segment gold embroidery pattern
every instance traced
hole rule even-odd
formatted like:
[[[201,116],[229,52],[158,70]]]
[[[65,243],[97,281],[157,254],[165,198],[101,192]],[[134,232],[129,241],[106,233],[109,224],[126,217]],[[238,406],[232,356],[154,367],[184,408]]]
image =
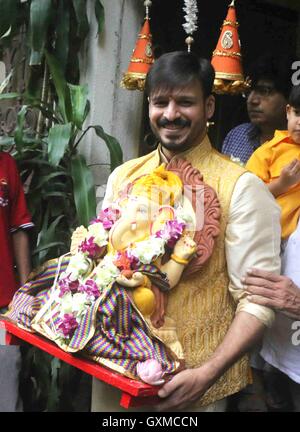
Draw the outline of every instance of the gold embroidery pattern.
[[[154,59],[150,58],[138,58],[132,57],[131,60],[131,62],[136,63],[145,63],[150,64],[154,63]]]
[[[213,56],[217,56],[232,57],[240,58],[242,57],[241,53],[237,52],[225,52],[217,50],[216,50],[214,51],[213,52]]]
[[[220,29],[221,31],[223,28],[223,26],[228,26],[227,25],[237,28],[239,27],[239,23],[237,22],[226,20],[223,21],[223,25]]]

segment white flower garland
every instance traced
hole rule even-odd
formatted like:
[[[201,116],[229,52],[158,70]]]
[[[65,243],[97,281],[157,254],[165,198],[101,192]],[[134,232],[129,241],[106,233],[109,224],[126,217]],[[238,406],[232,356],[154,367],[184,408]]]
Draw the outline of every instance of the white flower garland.
[[[197,29],[198,27],[196,23],[197,23],[197,15],[198,11],[197,2],[196,0],[184,0],[185,5],[183,8],[184,12],[186,12],[186,14],[184,17],[186,22],[182,25],[187,34],[190,35],[194,33]]]
[[[89,256],[89,252],[93,252],[95,245],[98,247],[106,246],[108,242],[108,230],[111,228],[105,228],[103,223],[99,221],[90,225],[86,231],[85,238],[82,243],[78,246],[77,251],[70,259],[67,269],[60,275],[56,289],[56,300],[59,305],[60,330],[53,328],[59,338],[65,339],[69,339],[73,329],[77,327],[89,308],[93,305],[102,290],[114,282],[121,272],[115,263],[118,256],[118,252],[106,254],[98,264],[98,257]],[[180,231],[189,223],[189,216],[180,205],[174,211],[174,217],[173,221],[166,221],[159,231],[151,235],[146,239],[128,246],[127,251],[128,257],[137,259],[140,264],[150,264],[165,253],[165,248],[172,236],[176,239],[181,235]],[[170,222],[174,222],[176,226],[172,226],[167,229]],[[85,243],[86,248],[84,251],[81,245]]]
[[[192,44],[194,40],[191,36],[197,29],[198,28],[197,23],[198,16],[197,18],[198,11],[197,0],[184,0],[184,5],[183,10],[186,14],[184,15],[185,21],[183,25],[183,27],[188,36],[186,40],[186,42],[188,46],[188,50],[190,53],[191,44]]]

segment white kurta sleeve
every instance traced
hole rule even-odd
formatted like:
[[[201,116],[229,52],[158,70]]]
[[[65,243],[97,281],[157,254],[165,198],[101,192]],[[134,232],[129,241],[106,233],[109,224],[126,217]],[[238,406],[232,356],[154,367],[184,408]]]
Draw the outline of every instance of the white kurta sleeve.
[[[230,278],[229,289],[234,299],[237,303],[237,312],[244,311],[249,313],[255,316],[267,326],[271,326],[274,319],[274,312],[269,308],[252,303],[247,300],[247,293],[244,288],[241,279],[246,276],[246,270],[252,267],[274,272],[279,275],[280,271],[280,241],[281,237],[280,216],[280,209],[271,193],[263,182],[252,173],[246,172],[237,181],[232,197],[229,212],[229,219],[225,239],[225,247],[227,260],[228,272]]]

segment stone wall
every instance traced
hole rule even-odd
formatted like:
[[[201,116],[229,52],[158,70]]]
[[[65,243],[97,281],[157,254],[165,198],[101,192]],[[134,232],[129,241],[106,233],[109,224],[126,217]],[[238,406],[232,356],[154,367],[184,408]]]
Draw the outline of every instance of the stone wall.
[[[143,93],[138,91],[130,91],[120,88],[120,81],[129,64],[131,55],[135,45],[138,33],[143,23],[144,13],[143,0],[102,0],[105,11],[105,29],[99,38],[97,34],[97,24],[93,13],[94,1],[90,0],[90,17],[91,29],[81,61],[81,81],[89,85],[89,97],[91,105],[91,111],[86,124],[100,124],[108,134],[112,135],[118,139],[122,147],[124,155],[124,161],[138,156],[139,144],[141,133],[143,110]],[[109,156],[105,143],[98,138],[93,131],[89,131],[81,147],[81,151],[86,157],[93,170],[97,192],[97,197],[99,201],[105,190],[105,184],[110,171],[108,164]]]

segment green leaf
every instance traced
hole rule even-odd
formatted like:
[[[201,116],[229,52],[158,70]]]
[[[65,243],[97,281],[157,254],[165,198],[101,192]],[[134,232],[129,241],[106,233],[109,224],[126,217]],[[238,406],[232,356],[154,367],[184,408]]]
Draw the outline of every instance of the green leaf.
[[[70,102],[68,98],[67,85],[62,69],[57,59],[51,54],[45,51],[46,58],[50,71],[53,81],[58,98],[58,105],[62,116],[65,123],[67,123],[70,116]]]
[[[69,92],[70,90],[70,95],[72,111],[72,120],[80,130],[84,121],[86,117],[87,100],[88,90],[88,85],[76,85],[68,84]]]
[[[81,40],[85,39],[89,31],[89,24],[86,11],[86,0],[73,0],[73,4],[76,16],[77,22],[77,35]]]
[[[35,348],[34,349],[34,361],[37,384],[39,391],[43,394],[47,395],[49,391],[50,384],[49,373],[50,371],[48,366],[49,362],[48,358],[51,357],[46,353],[39,349]]]
[[[55,246],[63,246],[64,244],[64,242],[58,241],[50,243],[49,243],[46,245],[41,246],[34,249],[33,255],[40,253],[42,251],[47,250]]]
[[[65,216],[63,215],[58,216],[48,227],[48,223],[47,210],[46,212],[43,225],[41,230],[38,235],[37,248],[41,249],[40,250],[39,254],[39,262],[43,262],[46,259],[48,252],[51,248],[52,243],[56,242],[60,240],[59,235],[56,231],[57,231],[57,227],[59,223]]]
[[[81,155],[77,154],[71,158],[71,173],[73,181],[73,191],[79,224],[87,226],[91,220],[96,214],[96,199],[95,188],[93,179],[92,174],[86,163],[85,158]]]
[[[30,164],[32,165],[43,166],[51,167],[51,166],[48,161],[37,159],[39,158],[33,158],[30,160]]]
[[[58,177],[62,177],[63,176],[65,180],[66,173],[61,171],[57,171],[59,172],[53,172],[47,175],[39,177],[39,180],[37,184],[34,189],[38,189],[42,187],[45,183],[47,183],[54,178]]]
[[[48,397],[47,406],[49,412],[54,412],[58,410],[60,391],[58,375],[58,371],[60,367],[60,361],[58,358],[54,357],[51,361],[51,382],[50,389]]]
[[[0,37],[1,37],[7,33],[10,28],[14,25],[16,20],[17,14],[18,5],[19,1],[17,0],[0,0]]]
[[[52,4],[51,0],[31,0],[30,11],[30,44],[31,50],[30,65],[40,65],[47,37],[48,28],[51,16],[52,8]]]
[[[72,123],[68,123],[64,125],[55,125],[50,129],[48,139],[48,158],[51,165],[57,166],[61,160],[68,146],[70,140],[72,129]]]
[[[41,97],[43,82],[42,76],[40,68],[29,68],[28,73],[27,85],[26,88],[24,96],[26,97],[26,99],[38,98],[40,99]]]
[[[22,96],[20,95],[22,94],[11,92],[13,93],[4,93],[0,94],[0,100],[7,100],[14,99]]]
[[[97,19],[98,25],[98,34],[100,35],[102,32],[104,28],[105,16],[104,8],[100,0],[96,0],[95,3],[95,14]]]
[[[2,94],[5,88],[6,88],[10,81],[13,75],[14,69],[12,68],[10,72],[5,78],[0,85],[0,95]]]
[[[110,153],[110,159],[111,171],[112,171],[123,162],[123,154],[122,149],[117,139],[111,136],[104,132],[103,128],[101,126],[97,125],[98,126],[91,126],[95,131],[98,137],[99,137],[104,140],[107,146]]]
[[[65,200],[66,196],[66,193],[65,192],[61,192],[58,191],[54,192],[49,192],[44,194],[43,197],[43,198],[54,197],[64,198]]]
[[[23,150],[23,137],[25,121],[25,117],[27,112],[27,105],[23,105],[20,111],[18,112],[17,117],[17,122],[15,131],[14,136],[17,150],[20,154]]]
[[[36,191],[29,190],[29,192],[26,196],[27,200],[28,208],[33,219],[35,224],[35,228],[39,231],[39,222],[37,225],[37,218],[41,218],[41,199],[42,199],[40,191],[34,192]],[[37,217],[34,216],[37,215]]]
[[[63,71],[65,71],[68,60],[69,50],[69,43],[70,21],[70,12],[68,2],[64,1],[59,1],[58,6],[57,16],[56,33],[55,52],[54,50],[55,56],[60,64]]]
[[[13,137],[4,136],[0,136],[0,146],[9,146],[14,145],[15,141]]]
[[[40,51],[31,50],[30,57],[30,64],[31,66],[35,65],[39,65],[41,64],[41,60],[42,54]]]

